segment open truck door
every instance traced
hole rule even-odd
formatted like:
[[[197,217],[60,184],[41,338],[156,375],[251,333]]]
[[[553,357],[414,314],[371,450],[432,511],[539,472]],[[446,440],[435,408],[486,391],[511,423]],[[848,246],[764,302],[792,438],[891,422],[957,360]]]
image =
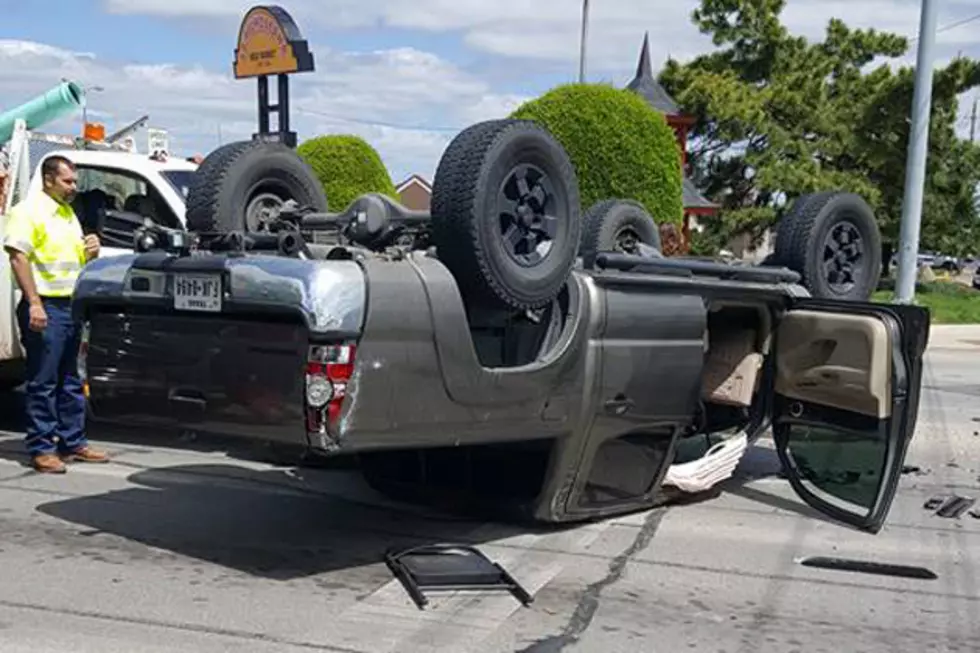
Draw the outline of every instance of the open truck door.
[[[773,432],[780,460],[794,490],[807,504],[839,521],[874,534],[881,529],[893,501],[917,418],[922,372],[922,359],[928,339],[929,313],[921,307],[797,299],[781,321],[776,334],[773,416]]]

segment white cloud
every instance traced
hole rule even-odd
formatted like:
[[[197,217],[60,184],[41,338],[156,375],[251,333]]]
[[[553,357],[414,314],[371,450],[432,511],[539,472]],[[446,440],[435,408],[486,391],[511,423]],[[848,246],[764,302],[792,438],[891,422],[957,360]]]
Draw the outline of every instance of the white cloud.
[[[305,30],[382,26],[437,32],[458,32],[470,46],[496,55],[570,63],[577,61],[582,0],[550,0],[542,3],[523,0],[340,0],[292,0],[287,7]],[[669,54],[683,59],[709,47],[708,39],[699,34],[689,18],[697,0],[606,0],[591,3],[589,33],[589,65],[596,70],[610,71],[620,69],[634,61],[643,31],[650,31],[654,59],[659,62]],[[911,36],[918,32],[920,0],[788,0],[783,14],[786,23],[794,32],[818,38],[831,17],[838,17],[854,27],[872,27]],[[252,3],[246,0],[102,0],[108,11],[154,15],[173,18],[218,18],[237,21]],[[940,25],[947,25],[980,12],[980,0],[958,0],[941,4]],[[940,33],[939,44],[958,46],[980,55],[980,46],[974,38],[976,23]]]
[[[354,133],[365,137],[378,149],[396,180],[415,171],[430,176],[453,130],[471,122],[500,116],[523,98],[493,94],[487,84],[434,55],[407,48],[365,53],[346,53],[315,46],[319,71],[293,77],[291,86],[292,126],[302,139],[321,133]],[[150,125],[169,129],[174,150],[181,154],[210,151],[218,142],[219,133],[224,142],[248,138],[256,128],[255,84],[250,80],[234,80],[229,72],[218,72],[199,66],[117,63],[39,43],[0,39],[0,106],[12,107],[55,86],[63,76],[84,85],[102,87],[102,92],[88,91],[88,118],[103,120],[110,132],[147,113],[151,116]],[[50,132],[79,133],[81,118],[80,113],[43,129]]]
[[[557,79],[571,80],[576,75],[582,0],[552,0],[532,3],[522,0],[291,0],[287,5],[309,39],[317,61],[317,72],[292,77],[293,127],[303,137],[326,132],[360,133],[379,149],[395,178],[413,172],[431,174],[446,143],[460,126],[505,114],[525,98],[520,94],[495,91],[487,81],[434,54],[410,48],[351,53],[330,49],[331,34],[344,29],[389,27],[458,35],[470,48],[488,55],[480,61],[502,84],[528,94],[537,93],[540,73],[559,71]],[[106,88],[90,95],[90,115],[106,119],[110,130],[149,112],[153,124],[169,129],[179,152],[206,151],[216,145],[219,129],[224,140],[247,138],[255,128],[255,84],[233,79],[228,69],[107,61],[85,52],[70,52],[50,44],[0,40],[0,106],[11,106],[51,87],[62,77]],[[684,60],[712,47],[689,20],[696,0],[606,0],[592,3],[588,48],[589,79],[624,83],[632,74],[643,32],[649,30],[655,66],[669,55]],[[872,27],[913,36],[917,33],[920,0],[788,0],[783,19],[794,32],[818,39],[830,18],[837,16],[853,27]],[[101,0],[105,10],[123,14],[141,14],[194,23],[194,29],[226,34],[231,49],[237,23],[254,0]],[[939,33],[939,56],[943,62],[959,51],[980,58],[980,42],[972,41],[979,21]],[[941,7],[940,26],[980,13],[980,0],[952,0]],[[914,48],[905,61],[914,62]]]
[[[337,30],[379,26],[458,34],[467,46],[494,56],[494,61],[524,60],[511,68],[517,80],[523,71],[563,71],[569,81],[577,75],[582,0],[549,0],[543,3],[520,0],[329,0],[329,11],[324,11],[325,0],[292,0],[287,7],[307,33],[316,30]],[[654,65],[670,56],[684,61],[712,47],[709,39],[699,33],[690,18],[699,0],[605,0],[591,3],[587,50],[587,73],[590,80],[625,83],[633,72],[643,32],[649,31]],[[856,28],[873,28],[914,38],[918,33],[921,0],[787,0],[782,19],[793,32],[814,39],[821,38],[830,19],[835,17]],[[136,13],[176,18],[221,19],[229,24],[240,19],[252,2],[236,0],[102,0],[109,10],[121,13]],[[940,5],[937,65],[942,65],[959,53],[980,59],[980,42],[975,37],[980,20],[945,29],[980,12],[980,0],[950,0]],[[908,54],[898,63],[914,64],[916,55],[914,41]]]

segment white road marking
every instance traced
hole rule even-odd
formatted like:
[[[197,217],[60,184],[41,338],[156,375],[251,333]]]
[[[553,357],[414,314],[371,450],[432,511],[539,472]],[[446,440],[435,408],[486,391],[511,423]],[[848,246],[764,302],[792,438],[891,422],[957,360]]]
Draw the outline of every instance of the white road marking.
[[[433,652],[462,653],[478,645],[491,635],[517,610],[524,609],[510,593],[483,593],[461,592],[426,594],[430,601],[424,611],[417,609],[398,580],[393,579],[331,621],[331,629],[338,645],[375,653],[424,650]],[[523,534],[486,543],[479,547],[491,560],[500,564],[533,596],[560,574],[577,554],[585,551],[610,527],[611,521],[546,535]],[[568,553],[557,554],[557,549]]]

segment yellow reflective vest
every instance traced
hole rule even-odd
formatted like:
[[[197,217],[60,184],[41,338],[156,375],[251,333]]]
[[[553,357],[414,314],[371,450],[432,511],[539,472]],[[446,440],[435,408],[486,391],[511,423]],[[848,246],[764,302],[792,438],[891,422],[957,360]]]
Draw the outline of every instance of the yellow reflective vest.
[[[82,228],[71,206],[57,201],[44,192],[32,194],[11,208],[7,216],[2,246],[25,253],[29,261],[39,295],[43,297],[70,297],[79,274],[86,262]]]

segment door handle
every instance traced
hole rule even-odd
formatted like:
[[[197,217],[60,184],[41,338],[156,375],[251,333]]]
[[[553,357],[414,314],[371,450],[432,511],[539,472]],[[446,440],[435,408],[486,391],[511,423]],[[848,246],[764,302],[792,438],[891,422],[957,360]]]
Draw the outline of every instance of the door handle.
[[[623,415],[635,406],[634,402],[623,394],[618,394],[612,399],[608,400],[604,403],[604,407],[607,412],[617,415]]]
[[[174,388],[169,391],[168,396],[168,400],[173,403],[179,404],[190,405],[200,410],[206,409],[207,403],[203,393],[193,389],[181,388]]]

